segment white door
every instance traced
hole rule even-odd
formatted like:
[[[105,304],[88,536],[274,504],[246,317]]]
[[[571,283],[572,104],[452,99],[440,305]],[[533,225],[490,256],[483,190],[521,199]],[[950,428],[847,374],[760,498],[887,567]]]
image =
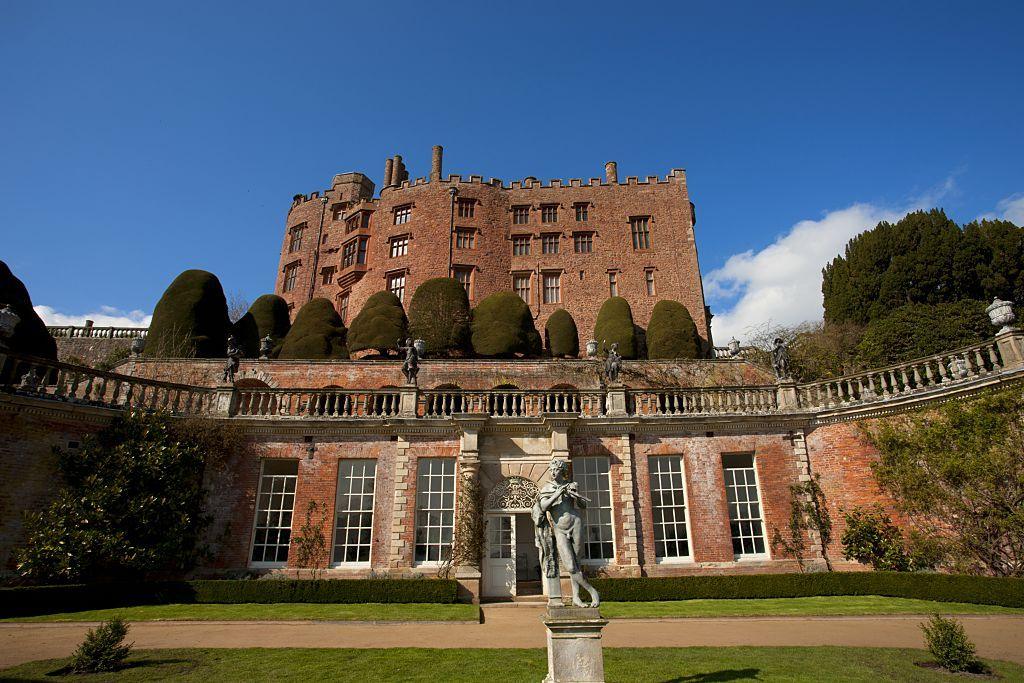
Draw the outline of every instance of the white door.
[[[516,575],[515,528],[513,516],[509,514],[488,515],[487,522],[487,545],[485,552],[483,575],[483,594],[488,597],[515,597]]]

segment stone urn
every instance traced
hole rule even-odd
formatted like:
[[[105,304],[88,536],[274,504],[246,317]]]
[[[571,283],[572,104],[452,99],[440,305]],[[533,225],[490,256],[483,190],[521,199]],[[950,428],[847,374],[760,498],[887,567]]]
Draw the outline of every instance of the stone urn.
[[[1013,330],[1011,326],[1015,319],[1015,315],[1012,309],[1012,302],[1002,300],[996,297],[986,310],[993,325],[1000,327],[999,334]]]
[[[594,357],[597,355],[598,347],[598,342],[595,340],[591,340],[586,343],[586,353],[587,357]]]
[[[423,357],[426,349],[426,341],[421,339],[417,339],[413,341],[413,345],[417,352],[418,356]]]
[[[730,357],[735,357],[739,355],[740,351],[740,342],[733,336],[728,343],[728,349]]]
[[[133,356],[137,357],[141,355],[145,348],[145,340],[141,337],[137,337],[131,342],[130,349]]]
[[[7,340],[13,337],[15,329],[21,320],[19,316],[8,303],[0,311],[0,349],[7,349]]]

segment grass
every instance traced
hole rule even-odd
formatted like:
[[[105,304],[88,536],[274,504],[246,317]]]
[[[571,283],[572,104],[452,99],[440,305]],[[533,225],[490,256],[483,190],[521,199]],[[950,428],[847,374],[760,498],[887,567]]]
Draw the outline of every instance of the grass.
[[[433,649],[393,649],[191,649],[140,651],[130,656],[127,669],[117,673],[63,677],[59,680],[85,680],[90,682],[175,680],[211,683],[219,681],[299,681],[322,680],[363,682],[367,680],[516,682],[541,679],[547,671],[545,650]],[[963,679],[914,665],[929,660],[928,654],[919,650],[870,648],[815,647],[750,647],[712,648],[682,648],[604,649],[607,681],[801,681],[959,681]],[[35,662],[0,671],[0,679],[7,681],[55,680],[48,674],[65,666],[67,659]],[[1024,680],[1024,667],[1004,662],[987,662],[1006,680]]]
[[[149,605],[93,610],[1,619],[2,622],[44,622],[101,621],[119,617],[129,621],[195,620],[200,621],[271,621],[294,620],[343,621],[469,621],[476,622],[480,619],[478,606],[465,604],[374,604],[370,603],[352,604],[284,603],[268,604],[177,604]]]
[[[700,599],[677,601],[628,602],[607,602],[601,604],[601,614],[607,618],[666,618],[772,616],[845,616],[903,614],[1011,614],[1024,615],[1024,609],[987,605],[941,602],[915,599],[874,596],[823,596],[817,597],[746,599]]]

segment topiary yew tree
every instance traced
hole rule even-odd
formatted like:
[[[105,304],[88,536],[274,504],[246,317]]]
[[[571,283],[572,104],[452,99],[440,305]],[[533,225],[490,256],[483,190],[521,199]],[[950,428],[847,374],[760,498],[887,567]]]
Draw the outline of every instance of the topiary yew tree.
[[[556,357],[577,357],[579,353],[579,337],[577,327],[571,315],[565,309],[557,309],[548,319],[545,326],[545,333],[547,340],[547,347],[550,354]]]
[[[404,343],[408,333],[408,322],[400,299],[390,291],[381,291],[370,296],[359,313],[353,320],[348,332],[347,344],[350,351],[376,350],[382,355],[395,350],[399,343]]]
[[[471,328],[472,349],[479,355],[488,356],[506,357],[516,354],[530,355],[539,354],[541,350],[541,338],[534,325],[531,311],[524,301],[514,292],[505,291],[495,293],[482,300],[474,310]]]
[[[661,300],[654,307],[646,333],[648,359],[692,359],[701,357],[702,342],[692,317],[684,305],[674,300]]]
[[[244,350],[245,356],[251,358],[258,358],[261,340],[269,335],[272,341],[271,357],[275,357],[291,326],[287,303],[282,297],[272,294],[265,294],[256,299],[245,314],[234,324],[234,334]]]
[[[426,353],[432,355],[450,355],[467,351],[470,345],[470,324],[471,316],[468,296],[464,287],[455,278],[435,278],[426,281],[417,287],[411,301],[408,313],[409,334],[415,339],[423,339],[426,343]]]
[[[595,326],[594,337],[604,348],[610,349],[612,343],[618,343],[618,353],[627,359],[635,359],[637,355],[637,343],[635,327],[630,307],[627,301],[621,297],[611,297],[605,301],[599,312]]]
[[[12,272],[4,262],[0,260],[0,309],[7,303],[21,319],[8,343],[13,352],[54,360],[57,358],[56,342],[47,331],[45,324],[34,310],[27,288]]]
[[[224,357],[226,349],[226,341],[230,325],[224,291],[217,277],[211,273],[201,270],[187,270],[177,276],[156,304],[146,341],[144,355],[148,357],[186,357],[209,358]]]
[[[334,307],[328,299],[315,297],[301,308],[284,340],[278,355],[278,359],[301,359],[305,360],[334,359],[347,359],[349,355],[345,342],[346,336],[346,329]]]

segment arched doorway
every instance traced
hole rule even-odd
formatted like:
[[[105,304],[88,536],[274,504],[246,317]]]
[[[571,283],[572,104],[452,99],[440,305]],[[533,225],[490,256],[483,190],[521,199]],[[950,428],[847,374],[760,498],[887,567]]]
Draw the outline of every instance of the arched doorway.
[[[530,513],[531,507],[539,489],[535,481],[517,475],[503,477],[494,485],[485,499],[486,539],[482,571],[482,596],[492,598],[511,598],[524,595],[540,595],[542,590],[540,559],[535,543],[534,527]]]

